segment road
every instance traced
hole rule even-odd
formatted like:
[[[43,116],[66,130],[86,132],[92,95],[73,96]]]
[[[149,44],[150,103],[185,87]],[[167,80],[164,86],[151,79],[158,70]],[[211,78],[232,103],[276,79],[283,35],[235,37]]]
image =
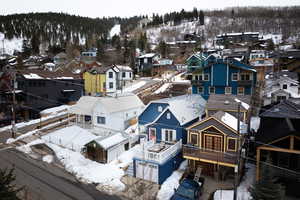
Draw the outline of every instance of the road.
[[[120,198],[102,193],[95,189],[95,186],[82,184],[75,180],[73,176],[69,174],[62,169],[53,165],[40,161],[30,158],[26,155],[14,149],[7,149],[3,150],[0,150],[0,169],[15,167],[16,181],[17,186],[25,186],[30,193],[30,200],[116,200]]]

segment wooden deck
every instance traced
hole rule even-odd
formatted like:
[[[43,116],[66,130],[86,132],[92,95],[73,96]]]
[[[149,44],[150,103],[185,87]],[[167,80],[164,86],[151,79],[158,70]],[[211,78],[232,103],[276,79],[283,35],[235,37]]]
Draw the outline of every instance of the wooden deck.
[[[226,166],[233,167],[237,164],[237,154],[235,153],[231,153],[217,152],[209,150],[206,150],[191,146],[186,145],[184,146],[183,147],[183,154],[184,158],[202,161],[202,162],[206,162],[211,163],[218,164]]]

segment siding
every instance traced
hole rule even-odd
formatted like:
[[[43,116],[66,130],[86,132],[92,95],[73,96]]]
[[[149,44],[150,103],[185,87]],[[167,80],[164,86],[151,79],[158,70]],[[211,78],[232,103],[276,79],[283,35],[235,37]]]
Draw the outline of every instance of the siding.
[[[144,111],[140,114],[138,118],[139,124],[143,125],[149,123],[153,122],[161,113],[162,112],[158,112],[158,107],[161,106],[162,106],[162,110],[163,110],[169,105],[165,103],[150,103],[150,105],[148,105]]]

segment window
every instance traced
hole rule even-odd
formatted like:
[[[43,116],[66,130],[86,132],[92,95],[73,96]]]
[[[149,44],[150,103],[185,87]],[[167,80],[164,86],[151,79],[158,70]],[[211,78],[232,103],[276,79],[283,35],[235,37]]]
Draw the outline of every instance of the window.
[[[246,73],[242,74],[240,74],[240,80],[242,81],[246,81],[251,80],[250,77],[251,77],[250,74]]]
[[[230,151],[236,151],[236,147],[237,143],[236,145],[236,139],[232,138],[228,138],[227,141],[227,150]]]
[[[103,87],[105,90],[106,86],[106,82],[103,82]]]
[[[195,75],[194,78],[194,80],[199,80],[199,79],[198,75]]]
[[[129,75],[130,79],[132,77],[132,73],[130,71]]]
[[[162,140],[163,141],[168,141],[170,142],[176,140],[176,132],[175,130],[167,129],[163,129]]]
[[[225,87],[225,94],[231,94],[232,92],[232,88],[230,87]]]
[[[113,72],[109,72],[109,78],[113,78]]]
[[[238,81],[238,73],[232,73],[232,81]]]
[[[198,134],[196,133],[191,133],[190,136],[190,143],[193,145],[198,146]]]
[[[144,58],[144,62],[145,64],[148,63],[148,59],[146,58]]]
[[[277,96],[277,101],[282,101],[287,99],[286,96]]]
[[[125,78],[126,77],[126,73],[124,72],[122,72],[122,77]]]
[[[282,87],[282,89],[287,89],[287,84],[283,84]]]
[[[215,94],[215,87],[209,87],[209,93],[211,94]]]
[[[199,87],[198,89],[198,93],[201,94],[205,93],[204,92],[204,88],[203,87]]]
[[[169,113],[168,112],[166,118],[169,119],[171,119],[171,114]]]
[[[113,82],[109,82],[109,87],[111,90],[114,86]]]
[[[163,109],[162,106],[158,106],[158,112],[162,112]]]
[[[154,140],[155,142],[156,138],[156,128],[149,128],[149,140]]]
[[[244,95],[244,87],[238,87],[237,90],[237,94],[240,95]]]
[[[105,124],[106,122],[105,117],[97,116],[97,123],[100,124]]]
[[[204,74],[204,81],[209,81],[209,74]]]

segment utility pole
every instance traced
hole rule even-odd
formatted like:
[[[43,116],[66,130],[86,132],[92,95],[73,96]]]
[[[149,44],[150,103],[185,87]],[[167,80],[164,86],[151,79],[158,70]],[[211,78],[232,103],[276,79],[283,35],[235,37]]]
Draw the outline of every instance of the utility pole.
[[[237,143],[238,147],[237,152],[237,165],[234,170],[235,174],[234,185],[234,191],[233,200],[237,200],[237,188],[239,180],[239,172],[240,160],[240,156],[241,150],[240,152],[241,147],[240,138],[240,110],[241,102],[238,102],[238,110],[237,129],[238,139]]]
[[[13,91],[13,95],[12,110],[12,131],[11,129],[12,133],[12,138],[15,138],[16,136],[16,132],[15,121],[16,117],[15,110],[15,90],[16,78],[16,74],[14,69],[12,74],[13,76],[13,83],[12,85],[13,89],[12,87]]]

